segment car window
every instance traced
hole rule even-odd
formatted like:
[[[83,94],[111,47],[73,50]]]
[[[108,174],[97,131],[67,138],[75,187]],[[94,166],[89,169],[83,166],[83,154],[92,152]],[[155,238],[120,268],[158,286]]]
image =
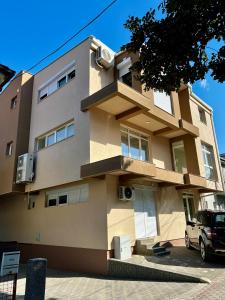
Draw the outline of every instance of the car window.
[[[197,221],[198,223],[202,223],[202,213],[200,212],[198,212],[196,216]]]
[[[211,214],[206,212],[207,213],[203,213],[202,216],[201,224],[204,226],[211,226]]]
[[[215,226],[221,227],[225,227],[225,213],[223,214],[216,214],[215,217],[214,222]]]

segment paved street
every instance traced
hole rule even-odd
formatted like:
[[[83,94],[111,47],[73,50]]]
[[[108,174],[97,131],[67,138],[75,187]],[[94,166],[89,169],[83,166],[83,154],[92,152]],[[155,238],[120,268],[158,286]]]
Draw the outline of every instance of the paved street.
[[[194,299],[199,300],[204,299],[217,300],[221,300],[225,299],[225,268],[221,269],[218,274],[215,269],[215,276],[210,284],[179,283],[167,282],[150,282],[140,281],[120,280],[116,280],[98,277],[92,277],[80,275],[79,274],[59,272],[51,270],[48,271],[46,294],[46,299],[52,300],[65,299],[93,299],[98,300],[105,299],[109,300],[114,299],[141,299],[145,300],[150,299],[158,300],[167,299],[180,300]],[[17,297],[18,300],[22,300],[23,298],[25,286],[24,269],[22,269],[21,276],[18,282]]]

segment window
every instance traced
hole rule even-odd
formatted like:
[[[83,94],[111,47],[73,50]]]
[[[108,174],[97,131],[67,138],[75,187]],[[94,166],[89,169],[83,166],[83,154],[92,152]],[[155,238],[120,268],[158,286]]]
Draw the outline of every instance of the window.
[[[187,167],[185,153],[184,145],[183,141],[180,141],[172,143],[173,156],[174,164],[175,171],[181,173],[187,173]]]
[[[75,73],[75,69],[74,65],[73,67],[70,66],[66,71],[62,72],[53,79],[47,84],[43,87],[39,89],[39,100],[43,100],[44,99],[48,96],[54,92],[58,89],[62,87],[74,78],[75,78],[76,72]]]
[[[53,133],[47,136],[47,146],[53,145],[55,142],[55,133]]]
[[[69,125],[67,127],[67,137],[71,137],[71,136],[75,135],[75,125],[73,124]]]
[[[67,200],[67,195],[60,195],[58,199],[59,199],[59,205],[67,204],[68,198]]]
[[[46,87],[44,88],[39,91],[39,99],[42,100],[48,96],[48,87]]]
[[[57,204],[57,199],[55,198],[51,198],[49,199],[48,200],[48,206],[56,206]]]
[[[206,114],[205,110],[201,107],[198,107],[199,112],[199,116],[200,120],[202,123],[207,124],[206,118]]]
[[[66,78],[66,76],[65,76],[59,80],[58,81],[58,88],[59,88],[65,85],[67,81]]]
[[[194,200],[193,195],[189,194],[183,194],[183,202],[185,214],[186,222],[191,221],[192,221],[192,220],[194,216]]]
[[[130,56],[129,58],[125,58],[122,62],[117,65],[117,68],[119,72],[119,79],[124,83],[132,87],[132,74],[130,70],[131,65],[131,61]]]
[[[202,144],[202,151],[204,163],[205,171],[205,177],[210,180],[214,180],[216,176],[215,167],[215,162],[213,150],[213,147],[207,144],[203,143]]]
[[[56,131],[56,142],[58,142],[65,139],[66,137],[66,127],[62,127],[64,128],[60,128],[60,129]]]
[[[15,109],[17,104],[17,96],[15,96],[15,97],[11,99],[10,107],[11,109]]]
[[[75,76],[75,70],[71,71],[68,75],[68,81],[72,80]]]
[[[124,75],[120,77],[121,81],[129,86],[133,87],[132,86],[132,76],[131,72],[129,72]]]
[[[46,193],[46,205],[47,207],[56,206],[69,205],[88,201],[89,193],[89,186],[88,184],[84,184],[82,185],[76,186],[71,188],[56,190],[58,191],[51,191]]]
[[[149,146],[148,137],[144,136],[141,134],[127,128],[122,127],[121,130],[121,141],[122,155],[131,157],[138,160],[149,161]]]
[[[12,155],[13,147],[13,142],[9,142],[8,144],[7,142],[6,149],[6,154],[7,156],[11,156]]]
[[[45,148],[46,144],[46,137],[41,137],[43,138],[39,138],[37,144],[38,144],[37,147],[38,145],[38,150],[40,150],[44,148]]]
[[[171,96],[165,93],[166,92],[154,91],[154,104],[158,107],[167,112],[170,114],[173,114],[173,110],[172,105]]]
[[[44,148],[52,145],[75,135],[75,127],[74,123],[70,123],[68,124],[63,126],[41,137],[36,140],[36,146],[37,150],[40,150]]]

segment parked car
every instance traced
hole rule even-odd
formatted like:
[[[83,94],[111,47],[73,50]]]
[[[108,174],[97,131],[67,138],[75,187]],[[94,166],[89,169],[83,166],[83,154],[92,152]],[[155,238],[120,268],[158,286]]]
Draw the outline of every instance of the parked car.
[[[225,255],[225,211],[215,211],[206,210],[202,211],[199,211],[196,215],[192,220],[187,222],[187,225],[185,233],[185,239],[186,247],[190,249],[194,248],[200,251],[203,261],[209,261],[213,255]]]

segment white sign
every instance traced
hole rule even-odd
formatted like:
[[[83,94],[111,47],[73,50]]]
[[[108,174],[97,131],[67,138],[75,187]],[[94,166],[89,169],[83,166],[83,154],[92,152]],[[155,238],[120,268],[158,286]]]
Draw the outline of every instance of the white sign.
[[[16,274],[18,273],[20,256],[20,251],[15,251],[11,252],[3,252],[2,256],[1,269],[1,273],[0,275],[3,276],[11,274]]]

